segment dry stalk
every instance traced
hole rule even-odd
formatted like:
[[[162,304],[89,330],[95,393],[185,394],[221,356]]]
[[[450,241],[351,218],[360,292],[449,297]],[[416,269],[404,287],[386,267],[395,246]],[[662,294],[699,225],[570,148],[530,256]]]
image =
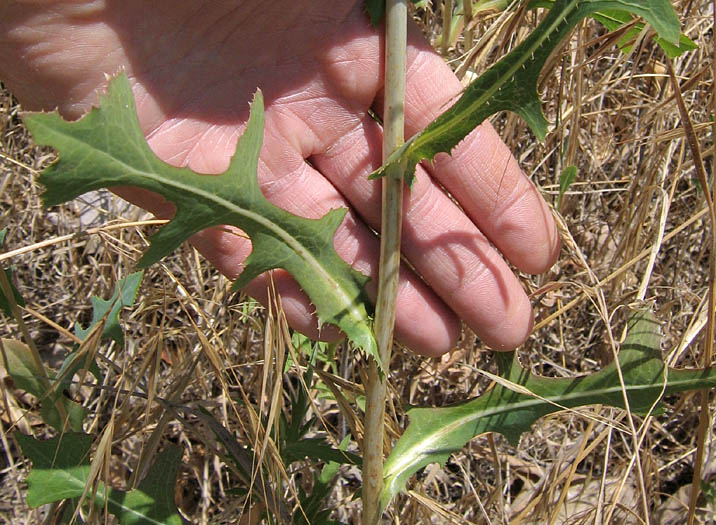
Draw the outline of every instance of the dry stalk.
[[[708,314],[702,361],[703,368],[710,368],[713,354],[714,336],[716,329],[716,254],[716,210],[713,202],[712,193],[716,188],[710,188],[699,143],[693,127],[691,118],[684,102],[680,87],[671,60],[666,61],[678,108],[681,116],[687,141],[692,155],[694,164],[704,195],[709,213],[710,225],[710,247],[708,281]],[[688,521],[689,525],[693,525],[695,518],[697,501],[699,496],[706,439],[711,423],[710,418],[709,395],[708,391],[701,391],[697,449],[694,459],[694,469],[691,493],[689,503],[689,514]]]

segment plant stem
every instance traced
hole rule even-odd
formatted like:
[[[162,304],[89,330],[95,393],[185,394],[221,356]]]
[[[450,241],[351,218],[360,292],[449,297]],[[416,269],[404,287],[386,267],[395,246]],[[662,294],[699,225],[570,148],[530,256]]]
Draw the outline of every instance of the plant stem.
[[[473,17],[473,11],[472,0],[463,0],[464,31],[464,50],[467,54],[472,49],[473,45],[473,31],[470,27]]]
[[[453,0],[444,0],[442,16],[442,30],[441,55],[446,58],[449,47],[452,27],[452,20]]]
[[[697,137],[687,108],[684,102],[680,87],[671,60],[666,60],[667,67],[684,128],[687,143],[691,151],[694,163],[694,167],[703,191],[710,218],[710,245],[708,283],[708,318],[702,356],[704,369],[709,369],[712,365],[712,361],[714,350],[714,339],[716,332],[716,206],[713,201],[716,196],[716,178],[713,186],[709,187],[708,177]],[[694,464],[688,514],[688,525],[692,525],[695,519],[697,503],[701,488],[703,463],[706,449],[706,441],[711,419],[708,390],[701,391],[699,422],[696,453],[693,460]]]
[[[374,330],[384,374],[380,373],[378,363],[370,361],[366,389],[366,405],[363,468],[363,525],[378,524],[382,513],[380,498],[383,484],[384,421],[387,380],[393,337],[400,262],[400,246],[402,219],[403,181],[403,170],[399,167],[388,171],[383,179],[380,262],[378,292]],[[384,123],[383,138],[383,161],[404,142],[404,116],[407,26],[407,0],[386,0],[385,73]]]

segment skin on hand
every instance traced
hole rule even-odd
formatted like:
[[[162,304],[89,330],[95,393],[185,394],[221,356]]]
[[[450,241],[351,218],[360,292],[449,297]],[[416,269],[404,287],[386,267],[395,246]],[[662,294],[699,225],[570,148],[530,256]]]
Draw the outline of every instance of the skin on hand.
[[[256,88],[262,88],[266,104],[266,128],[258,175],[262,192],[275,204],[295,214],[317,219],[336,206],[350,209],[333,242],[339,255],[361,272],[377,277],[379,243],[372,230],[380,230],[380,183],[366,178],[381,162],[381,128],[368,112],[382,113],[382,42],[363,11],[363,0],[304,1],[220,0],[193,2],[126,0],[29,1],[0,5],[0,78],[28,109],[58,109],[67,118],[78,118],[90,108],[109,76],[124,68],[132,81],[140,123],[150,146],[163,161],[207,174],[225,171],[248,116],[248,102]],[[424,355],[439,355],[452,347],[459,336],[460,318],[494,349],[512,349],[523,342],[531,330],[532,312],[527,296],[502,257],[524,272],[537,273],[547,270],[557,257],[560,242],[548,207],[489,124],[484,124],[467,137],[449,156],[440,154],[432,164],[419,167],[415,184],[406,197],[402,249],[414,269],[403,267],[397,308],[396,338]],[[449,106],[462,89],[458,80],[422,38],[417,28],[410,28],[406,102],[406,137],[415,134]],[[220,271],[232,278],[239,274],[251,247],[246,239],[219,228],[197,234],[191,241]],[[309,300],[285,271],[272,272],[290,325],[314,338],[319,335]],[[141,189],[119,188],[117,194],[163,217],[171,214],[171,205]],[[259,299],[266,301],[266,277],[259,277],[246,290]],[[340,335],[331,327],[323,327],[320,337],[330,339]],[[459,208],[445,195],[441,185],[459,202]],[[367,290],[375,298],[375,285]]]

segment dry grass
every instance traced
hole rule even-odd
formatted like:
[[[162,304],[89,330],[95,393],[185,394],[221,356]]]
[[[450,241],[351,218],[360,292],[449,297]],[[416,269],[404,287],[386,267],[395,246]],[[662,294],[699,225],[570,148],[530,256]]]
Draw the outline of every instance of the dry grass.
[[[577,165],[579,175],[558,208],[564,247],[559,261],[547,276],[523,277],[536,305],[537,327],[519,355],[538,374],[567,377],[596,370],[612,359],[623,329],[628,304],[651,302],[664,328],[663,352],[677,366],[703,366],[710,254],[710,225],[692,156],[674,96],[680,89],[710,175],[713,163],[712,103],[713,4],[677,1],[683,30],[700,48],[673,61],[679,88],[669,81],[667,59],[648,33],[625,54],[596,22],[584,21],[547,66],[540,88],[549,120],[561,122],[542,143],[535,141],[523,122],[513,115],[499,115],[494,121],[523,166],[553,205],[557,206],[559,174],[567,165]],[[108,483],[123,488],[166,442],[179,443],[185,452],[175,495],[184,515],[198,523],[255,523],[262,507],[196,412],[169,410],[165,400],[188,409],[205,408],[242,443],[261,451],[268,478],[290,507],[300,487],[310,492],[313,468],[309,463],[281,465],[273,439],[265,439],[279,412],[288,410],[287,394],[298,388],[305,357],[294,352],[280,314],[272,315],[229,293],[227,282],[186,246],[146,272],[137,307],[126,315],[127,347],[102,346],[104,379],[100,385],[76,387],[72,395],[90,409],[87,429],[98,436],[114,422]],[[442,469],[432,465],[420,473],[389,511],[395,523],[645,523],[685,523],[699,427],[700,396],[692,394],[665,399],[663,416],[629,422],[624,412],[596,406],[541,419],[514,449],[500,435],[477,437]],[[56,367],[72,344],[72,325],[89,322],[91,295],[110,296],[116,280],[128,274],[145,244],[146,227],[129,226],[78,236],[10,258],[28,307],[23,316],[48,365]],[[34,147],[18,116],[20,108],[6,92],[0,99],[0,226],[9,228],[3,252],[99,226],[147,218],[103,194],[87,205],[77,202],[48,211],[41,209],[35,176],[52,158],[52,152]],[[491,354],[468,332],[456,350],[438,361],[396,351],[392,365],[393,406],[388,410],[394,435],[406,422],[399,408],[405,402],[438,406],[479,394],[489,383],[474,370],[493,366]],[[22,499],[28,467],[11,438],[15,429],[41,437],[49,434],[36,413],[36,400],[17,391],[5,377],[1,430],[4,449],[0,493],[0,523],[39,523],[49,509],[29,510]],[[324,366],[323,382],[338,384],[344,397],[341,403],[315,389],[311,412],[320,416],[314,431],[338,442],[348,433],[361,435],[355,400],[360,397],[360,368],[346,349],[337,347],[336,358]],[[535,14],[519,10],[508,15],[486,12],[475,19],[475,45],[466,64],[462,37],[450,48],[449,57],[459,73],[482,70],[535,26]],[[343,468],[331,497],[335,519],[357,524],[359,502],[349,500],[360,484],[356,468]],[[441,15],[427,10],[416,14],[437,45]],[[709,484],[716,473],[709,421],[703,477]],[[696,523],[713,523],[713,502],[700,498]],[[16,322],[3,318],[3,336],[19,338]],[[297,356],[286,377],[279,373],[286,354]],[[88,219],[85,206],[97,213]]]

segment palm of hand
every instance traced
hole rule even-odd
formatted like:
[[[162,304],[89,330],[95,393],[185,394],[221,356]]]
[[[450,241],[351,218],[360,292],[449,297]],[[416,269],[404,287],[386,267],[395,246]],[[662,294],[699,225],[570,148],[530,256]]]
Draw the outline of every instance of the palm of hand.
[[[96,99],[95,89],[105,84],[105,76],[124,68],[133,80],[140,122],[152,148],[163,160],[208,174],[224,171],[248,116],[248,101],[258,86],[266,98],[266,130],[258,173],[262,190],[273,203],[301,216],[319,217],[339,205],[350,209],[334,240],[338,253],[362,272],[377,276],[377,241],[369,228],[380,229],[380,185],[365,178],[381,161],[381,130],[368,111],[381,112],[381,42],[362,11],[362,1],[311,2],[211,1],[197,7],[197,2],[77,1],[53,3],[53,7],[0,7],[0,75],[28,107],[58,108],[69,117],[79,117]],[[522,271],[544,271],[556,257],[558,242],[548,209],[489,126],[482,126],[457,148],[452,158],[438,159],[428,172],[421,170],[406,202],[403,251],[424,280],[407,268],[402,270],[395,333],[404,344],[429,355],[448,351],[459,334],[459,318],[463,318],[485,341],[496,347],[512,348],[526,338],[531,322],[531,307],[518,282],[487,238]],[[406,134],[413,134],[435,117],[460,89],[459,82],[415,34],[409,52]],[[217,229],[198,234],[193,242],[221,271],[232,277],[238,274],[251,246],[244,238]],[[288,319],[294,327],[315,336],[317,331],[309,302],[289,277],[273,272]],[[166,215],[171,207],[145,192],[123,187],[118,193],[155,213]],[[253,296],[265,297],[265,279],[258,279],[248,287]],[[454,205],[435,182],[443,185],[457,198],[463,210]],[[13,66],[13,57],[23,57],[28,68]]]

